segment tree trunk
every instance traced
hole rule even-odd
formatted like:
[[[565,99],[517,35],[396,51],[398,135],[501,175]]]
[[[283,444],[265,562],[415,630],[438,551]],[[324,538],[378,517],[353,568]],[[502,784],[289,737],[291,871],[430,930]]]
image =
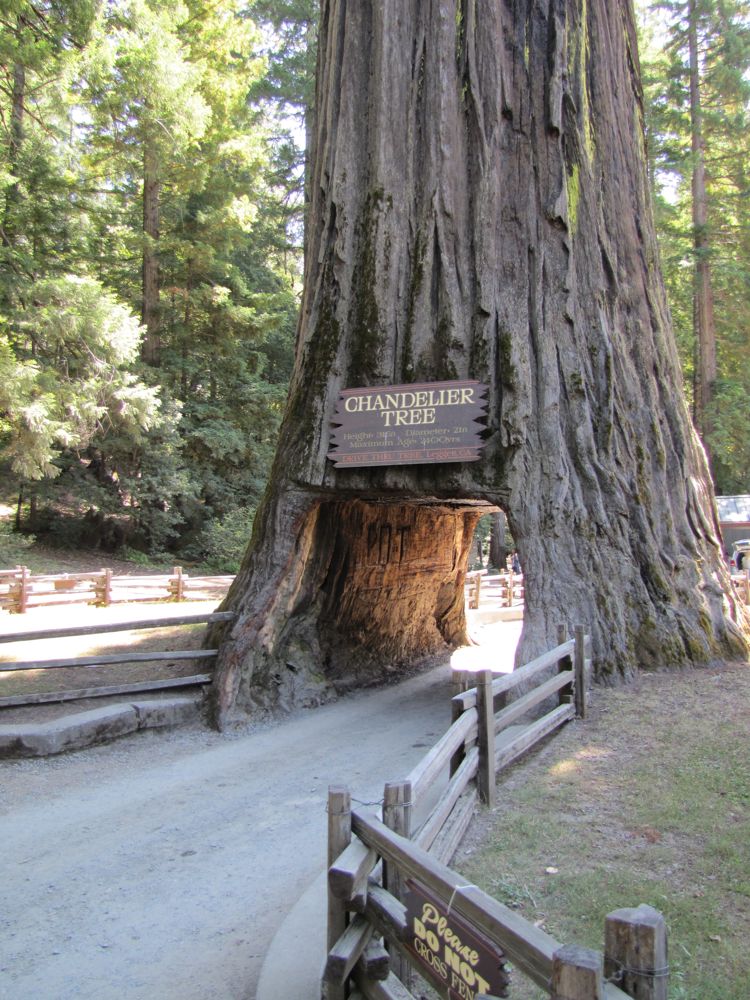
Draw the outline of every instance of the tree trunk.
[[[695,260],[694,268],[693,318],[697,357],[694,408],[696,426],[701,435],[704,446],[709,454],[712,425],[711,408],[717,374],[716,341],[710,259],[711,244],[708,229],[708,209],[705,174],[705,142],[703,131],[701,96],[701,68],[698,47],[697,17],[695,0],[690,0],[688,14],[690,90],[691,145],[693,158],[692,177],[692,204],[693,236]]]
[[[14,531],[21,533],[23,526],[22,515],[22,511],[24,499],[24,485],[22,481],[19,486],[19,490],[17,500],[14,521]]]
[[[11,110],[10,148],[10,164],[13,168],[17,163],[23,141],[24,131],[25,90],[26,80],[25,66],[18,61],[13,67],[13,84]]]
[[[311,161],[309,156],[305,156],[304,164],[303,199],[304,208],[303,215],[303,260],[307,259],[307,239],[310,228],[311,182]],[[314,101],[307,100],[304,107],[305,149],[310,150],[313,144],[316,124]],[[308,52],[313,52],[317,42],[316,22],[311,18],[306,27],[306,41],[308,48]]]
[[[160,201],[161,183],[159,177],[158,153],[147,141],[144,148],[143,204],[143,228],[144,238],[142,268],[142,309],[141,322],[146,328],[142,348],[142,357],[145,362],[153,366],[159,366],[161,345],[160,339],[159,278],[158,245],[160,218]]]
[[[549,0],[499,4],[485,0],[401,0],[397,7],[323,0],[321,16],[309,240],[295,367],[274,467],[244,564],[223,606],[238,613],[221,644],[213,696],[220,725],[259,706],[320,700],[344,680],[375,678],[464,637],[462,579],[477,514],[505,510],[525,574],[526,604],[520,659],[556,644],[558,622],[584,623],[592,635],[596,674],[604,680],[627,676],[642,667],[696,663],[745,653],[744,639],[730,614],[740,615],[720,552],[718,526],[703,452],[690,425],[661,281],[649,202],[634,22],[629,0]],[[338,392],[345,388],[472,378],[489,385],[488,431],[479,462],[337,470],[327,457]]]
[[[489,559],[489,566],[499,570],[505,573],[508,551],[505,544],[506,524],[506,519],[505,515],[502,511],[492,515],[490,534]]]
[[[13,67],[13,81],[11,101],[10,130],[8,153],[8,167],[10,172],[17,177],[21,151],[24,139],[24,119],[26,92],[26,72],[24,64],[19,61]],[[16,180],[6,188],[5,205],[2,223],[2,241],[4,245],[11,248],[16,245],[17,235],[17,213],[21,198],[20,183]],[[23,19],[19,18],[18,23],[19,33],[23,28]],[[16,271],[17,267],[11,254],[10,265]]]

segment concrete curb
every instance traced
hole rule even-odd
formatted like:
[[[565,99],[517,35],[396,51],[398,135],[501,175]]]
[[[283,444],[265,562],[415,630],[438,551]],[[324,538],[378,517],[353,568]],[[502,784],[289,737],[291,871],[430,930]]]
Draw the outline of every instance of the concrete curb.
[[[323,870],[298,900],[277,931],[266,953],[258,982],[255,1000],[317,1000],[321,995],[321,982],[326,953],[327,917],[327,870]]]
[[[68,715],[46,723],[13,723],[0,725],[0,757],[39,757],[87,747],[136,732],[142,729],[177,725],[197,720],[200,715],[200,698],[188,696],[175,696],[170,698],[148,699],[113,704]]]

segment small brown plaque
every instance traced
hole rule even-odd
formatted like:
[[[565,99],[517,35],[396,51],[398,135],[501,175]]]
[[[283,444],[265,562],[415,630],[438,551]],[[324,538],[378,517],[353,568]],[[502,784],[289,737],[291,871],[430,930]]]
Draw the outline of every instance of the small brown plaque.
[[[478,995],[487,994],[498,997],[506,997],[509,979],[502,950],[486,938],[446,904],[440,901],[419,882],[406,880],[407,934],[403,943],[430,981],[450,1000],[474,1000]]]
[[[337,468],[477,461],[483,443],[480,436],[484,426],[478,422],[487,414],[486,386],[476,381],[465,380],[382,387],[346,389],[340,394],[333,420],[335,427],[331,435],[332,450],[327,454]]]

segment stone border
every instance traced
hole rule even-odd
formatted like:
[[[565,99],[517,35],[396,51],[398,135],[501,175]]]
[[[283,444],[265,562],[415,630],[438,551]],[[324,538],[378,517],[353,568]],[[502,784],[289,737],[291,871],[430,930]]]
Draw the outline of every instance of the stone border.
[[[32,723],[0,724],[0,757],[7,758],[41,757],[87,747],[121,737],[144,729],[178,725],[199,720],[200,714],[201,696],[176,696],[169,698],[118,703],[68,715],[45,723]]]

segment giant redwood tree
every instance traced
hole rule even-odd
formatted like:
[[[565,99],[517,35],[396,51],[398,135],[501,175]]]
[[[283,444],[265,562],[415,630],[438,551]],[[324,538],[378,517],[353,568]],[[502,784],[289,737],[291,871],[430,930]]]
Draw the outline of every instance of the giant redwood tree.
[[[640,667],[696,663],[743,654],[746,649],[723,562],[707,466],[686,409],[660,273],[647,184],[636,37],[631,0],[375,0],[365,3],[322,0],[307,256],[296,363],[273,473],[242,569],[224,605],[238,615],[222,636],[214,696],[219,724],[256,707],[309,702],[328,692],[385,674],[464,637],[463,576],[474,525],[482,512],[505,511],[526,573],[526,611],[520,655],[528,656],[555,640],[558,621],[585,623],[592,635],[596,671],[601,680],[630,675]],[[336,469],[328,456],[338,396],[346,388],[403,385],[473,378],[489,386],[487,427],[480,461]]]

